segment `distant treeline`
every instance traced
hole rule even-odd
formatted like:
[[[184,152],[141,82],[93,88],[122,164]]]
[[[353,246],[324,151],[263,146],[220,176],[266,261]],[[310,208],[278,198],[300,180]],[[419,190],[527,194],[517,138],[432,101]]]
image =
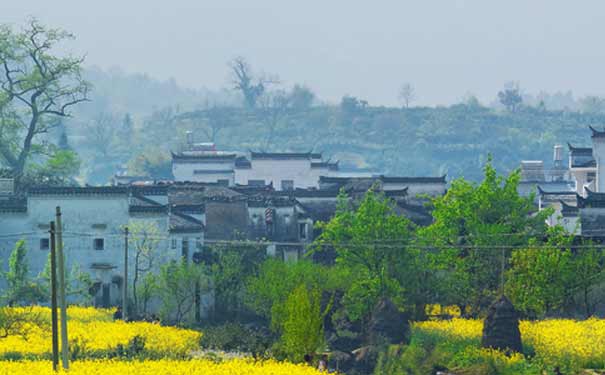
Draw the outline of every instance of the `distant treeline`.
[[[461,103],[446,107],[415,107],[407,102],[401,107],[377,107],[355,97],[345,96],[339,104],[321,103],[310,89],[296,85],[289,89],[277,89],[262,81],[248,88],[254,97],[247,99],[243,89],[234,82],[234,87],[219,92],[183,89],[173,81],[160,82],[144,75],[131,75],[118,71],[107,72],[94,68],[87,71],[86,78],[93,84],[92,101],[80,107],[63,128],[71,145],[82,159],[81,180],[93,183],[105,183],[118,168],[128,166],[130,172],[164,178],[170,176],[169,151],[178,149],[183,143],[185,131],[193,130],[197,141],[214,141],[218,148],[236,150],[299,151],[322,151],[327,158],[340,161],[341,168],[370,170],[382,174],[419,176],[447,174],[449,178],[463,177],[477,181],[482,175],[481,167],[490,153],[494,156],[495,166],[502,173],[516,168],[522,159],[542,159],[550,163],[553,145],[570,143],[580,145],[589,143],[587,125],[605,126],[605,106],[601,98],[589,97],[576,101],[569,95],[542,95],[547,101],[521,94],[518,85],[508,85],[497,96],[500,102],[486,107],[471,95]],[[550,110],[548,103],[560,108],[562,99],[567,99],[566,109]]]

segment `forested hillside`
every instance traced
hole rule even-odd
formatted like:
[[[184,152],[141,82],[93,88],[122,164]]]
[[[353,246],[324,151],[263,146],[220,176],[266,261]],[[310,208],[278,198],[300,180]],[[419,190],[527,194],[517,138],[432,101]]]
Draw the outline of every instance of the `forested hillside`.
[[[86,76],[93,85],[92,101],[82,106],[65,127],[69,142],[82,158],[81,181],[104,184],[119,167],[128,165],[131,173],[144,173],[164,178],[169,172],[169,151],[178,149],[187,130],[193,130],[197,141],[214,141],[221,149],[283,151],[323,151],[326,157],[340,161],[341,168],[369,170],[390,175],[448,175],[449,179],[463,176],[476,181],[481,175],[481,167],[489,153],[493,154],[496,168],[503,172],[516,168],[522,159],[552,159],[552,146],[556,143],[588,144],[587,125],[605,125],[605,114],[596,106],[583,110],[551,110],[541,102],[538,106],[526,99],[527,105],[497,108],[484,106],[473,98],[449,107],[378,107],[353,97],[343,97],[342,102],[335,104],[320,103],[309,89],[299,86],[286,90],[266,91],[254,106],[247,106],[237,90],[214,91],[181,89],[174,81],[160,82],[143,75],[129,75],[122,72],[105,72],[98,70],[88,70]]]

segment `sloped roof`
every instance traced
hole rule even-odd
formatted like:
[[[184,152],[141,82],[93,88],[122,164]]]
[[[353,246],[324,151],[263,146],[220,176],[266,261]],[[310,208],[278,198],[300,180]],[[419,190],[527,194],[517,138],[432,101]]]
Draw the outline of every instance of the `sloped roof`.
[[[251,152],[251,159],[264,160],[278,160],[301,159],[322,159],[322,153],[314,153],[310,152],[302,153],[290,153],[284,152],[280,153],[274,152]]]
[[[186,214],[178,212],[172,212],[169,219],[169,231],[172,233],[202,233],[204,230],[204,226],[202,222]]]

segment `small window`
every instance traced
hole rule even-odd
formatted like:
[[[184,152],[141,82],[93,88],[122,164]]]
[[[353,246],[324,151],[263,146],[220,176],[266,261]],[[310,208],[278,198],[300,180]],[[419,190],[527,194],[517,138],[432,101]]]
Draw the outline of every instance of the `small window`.
[[[248,185],[253,186],[265,186],[265,181],[263,180],[248,180]]]
[[[176,250],[177,248],[177,239],[172,239],[171,242],[171,249]]]
[[[197,239],[196,237],[196,250],[198,250],[198,251],[202,249],[202,240],[199,236]]]
[[[587,182],[589,183],[595,180],[596,178],[596,172],[588,172],[587,175]]]
[[[225,186],[229,186],[229,180],[227,179],[218,179],[217,182],[218,185]]]
[[[104,239],[102,238],[95,238],[93,241],[93,246],[94,250],[104,250]]]
[[[50,246],[50,239],[48,238],[41,238],[40,241],[40,250],[49,250]]]
[[[185,262],[188,262],[189,256],[189,242],[188,238],[183,238],[182,241],[182,251],[181,255]]]
[[[281,183],[282,190],[286,190],[289,191],[294,190],[294,181],[292,180],[282,180]]]
[[[299,235],[300,239],[307,239],[307,224],[305,223],[299,223]]]

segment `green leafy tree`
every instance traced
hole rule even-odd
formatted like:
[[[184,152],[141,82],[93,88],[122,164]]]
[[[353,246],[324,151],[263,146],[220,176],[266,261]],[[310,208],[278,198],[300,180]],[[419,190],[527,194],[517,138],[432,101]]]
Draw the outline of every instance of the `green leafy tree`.
[[[510,262],[510,268],[507,272],[505,288],[506,294],[517,308],[533,318],[542,317],[547,313],[562,307],[569,295],[568,289],[573,278],[573,256],[570,248],[573,238],[565,235],[562,228],[556,227],[548,231],[548,241],[544,243],[536,239],[531,239],[527,247],[523,247],[512,251]]]
[[[193,312],[195,311],[200,292],[209,288],[208,279],[202,266],[181,261],[173,261],[161,267],[157,280],[157,289],[158,295],[162,303],[160,314],[164,320],[173,322],[177,325],[181,325],[188,320],[192,320]]]
[[[90,289],[93,285],[92,279],[88,273],[82,271],[78,264],[74,264],[69,271],[65,270],[66,296],[82,298],[85,300],[90,299]],[[47,301],[50,299],[51,289],[51,265],[50,254],[49,254],[43,270],[38,276],[38,284],[43,292],[44,300]]]
[[[517,190],[520,179],[520,173],[517,169],[507,177],[499,176],[493,166],[490,157],[484,168],[484,180],[479,184],[460,179],[453,181],[446,194],[433,200],[433,224],[419,232],[423,244],[435,248],[431,254],[433,270],[439,275],[439,292],[442,304],[458,304],[465,312],[468,305],[474,315],[488,306],[496,295],[502,291],[503,281],[502,271],[506,266],[512,249],[526,247],[531,238],[541,238],[546,232],[545,220],[552,211],[546,209],[534,214],[533,196],[520,197]]]
[[[74,151],[68,150],[61,150],[57,149],[43,164],[34,165],[26,171],[26,175],[22,180],[22,186],[31,185],[72,185],[76,184],[75,178],[79,173],[81,163],[79,157]]]
[[[570,292],[579,300],[578,306],[582,306],[586,317],[592,316],[595,312],[596,306],[599,301],[600,293],[596,290],[598,285],[600,285],[605,278],[604,272],[605,257],[603,253],[603,248],[598,246],[591,241],[582,241],[578,247],[573,249],[573,253],[570,276],[571,276],[571,288]]]
[[[340,194],[337,213],[332,220],[319,226],[322,233],[315,242],[321,251],[330,247],[336,250],[336,263],[355,275],[345,295],[345,300],[354,320],[369,316],[370,311],[381,298],[389,298],[403,305],[406,295],[406,290],[400,278],[401,274],[412,271],[410,267],[415,263],[415,253],[410,249],[414,229],[412,224],[407,218],[397,215],[393,207],[394,203],[385,197],[370,190],[362,199],[357,208],[350,207],[346,195]]]
[[[242,245],[233,247],[216,246],[211,249],[212,264],[210,267],[210,274],[215,296],[215,319],[238,320],[242,312],[246,312],[245,300],[246,296],[246,283],[248,279],[257,275],[260,267],[266,257],[266,250],[257,246],[250,246]]]
[[[507,110],[513,113],[518,111],[522,104],[523,100],[518,83],[510,82],[505,85],[504,89],[498,92],[498,98],[501,104],[504,105]]]
[[[303,285],[310,290],[316,289],[326,293],[332,293],[341,289],[350,279],[349,275],[340,268],[331,268],[317,264],[305,259],[292,263],[282,261],[274,259],[268,259],[263,263],[257,276],[252,277],[248,280],[246,289],[247,293],[246,304],[258,314],[270,320],[272,331],[281,332],[284,322],[287,318],[286,302],[292,291],[299,286]]]
[[[7,284],[7,287],[5,291],[4,298],[9,306],[28,304],[38,301],[42,299],[42,293],[40,289],[33,280],[29,277],[29,268],[27,260],[27,252],[26,245],[24,240],[19,240],[12,251],[8,261],[8,271],[3,274]]]
[[[136,156],[128,162],[128,170],[131,175],[140,176],[147,176],[156,179],[172,179],[172,161],[170,155],[167,153],[156,150],[152,150],[151,149],[143,152]]]
[[[299,362],[303,360],[305,354],[315,354],[324,342],[324,320],[332,306],[332,302],[322,309],[321,297],[321,292],[316,288],[309,290],[306,285],[301,284],[292,291],[288,297],[285,305],[286,315],[287,316],[284,322],[282,340],[283,348],[288,357],[295,362]]]
[[[69,110],[74,106],[87,100],[89,85],[81,76],[82,57],[59,57],[56,53],[59,44],[74,37],[67,32],[43,26],[33,18],[22,31],[18,32],[6,25],[0,25],[0,157],[12,170],[15,178],[19,181],[23,175],[28,161],[35,155],[44,155],[48,149],[48,144],[40,140],[40,136],[59,124],[59,119],[69,116]]]

